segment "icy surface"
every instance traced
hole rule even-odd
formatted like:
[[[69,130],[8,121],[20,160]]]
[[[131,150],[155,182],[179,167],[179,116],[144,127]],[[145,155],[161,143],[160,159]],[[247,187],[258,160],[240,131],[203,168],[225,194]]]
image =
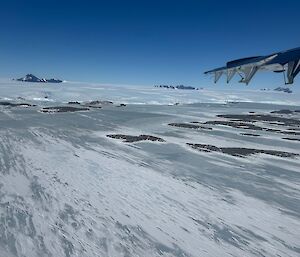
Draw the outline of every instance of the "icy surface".
[[[300,105],[300,91],[293,88],[296,93],[288,94],[283,92],[254,90],[249,86],[247,90],[241,86],[242,90],[238,90],[227,87],[226,90],[216,90],[213,86],[209,88],[200,90],[176,90],[151,87],[137,86],[125,86],[98,84],[74,83],[68,82],[57,84],[33,83],[25,83],[0,79],[0,99],[12,99],[19,97],[30,100],[43,101],[58,101],[62,102],[71,101],[84,101],[95,100],[95,98],[99,98],[121,103],[141,104],[162,105],[181,103],[189,104],[194,103],[214,103],[239,102],[251,102],[268,103],[292,105]]]
[[[194,91],[170,91],[162,89],[87,85],[64,83],[60,85],[31,85],[13,82],[2,82],[0,86],[0,101],[24,102],[38,105],[29,107],[15,106],[0,106],[0,257],[83,256],[173,256],[182,257],[195,256],[300,256],[300,158],[285,158],[261,154],[241,158],[213,152],[200,152],[189,147],[187,143],[207,144],[222,147],[244,147],[283,151],[300,154],[300,142],[282,139],[287,135],[264,131],[254,131],[222,126],[211,126],[212,130],[172,127],[167,124],[178,122],[185,123],[221,120],[215,115],[224,114],[246,114],[250,112],[269,114],[273,111],[283,109],[300,110],[296,105],[300,98],[282,93],[270,93],[240,92],[235,94],[204,90]],[[68,100],[84,102],[89,100],[110,100],[116,104],[81,112],[51,113],[40,113],[42,107],[67,105]],[[165,142],[144,141],[127,143],[106,136],[110,134],[150,135],[162,138]],[[261,126],[273,126],[287,132],[288,127],[260,122]],[[299,120],[300,112],[283,116]],[[270,105],[261,102],[287,103],[291,106]],[[245,132],[258,133],[259,137],[243,136]],[[117,108],[117,103],[127,103],[125,107]],[[248,101],[248,103],[228,103],[231,101]],[[299,135],[289,135],[288,137],[299,139]],[[167,106],[179,102],[178,106]]]

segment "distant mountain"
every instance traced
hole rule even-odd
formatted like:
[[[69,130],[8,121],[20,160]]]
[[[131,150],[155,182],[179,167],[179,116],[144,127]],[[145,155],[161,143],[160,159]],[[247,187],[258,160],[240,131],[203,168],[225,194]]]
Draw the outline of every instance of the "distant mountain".
[[[279,91],[287,93],[292,93],[292,90],[288,88],[282,87],[278,87],[273,90],[275,91]]]
[[[63,81],[58,79],[54,79],[53,78],[49,79],[46,79],[46,82],[51,83],[62,83]]]
[[[164,88],[171,89],[175,89],[190,90],[198,90],[200,89],[195,87],[189,86],[179,85],[175,86],[171,85],[155,85],[154,87]]]
[[[17,81],[32,82],[42,82],[41,79],[40,79],[32,74],[27,74],[25,77],[17,79]]]
[[[26,76],[22,78],[16,79],[18,81],[27,82],[31,82],[48,83],[60,83],[64,81],[57,79],[50,78],[52,79],[47,79],[43,78],[41,79],[37,77],[32,74],[27,74]]]

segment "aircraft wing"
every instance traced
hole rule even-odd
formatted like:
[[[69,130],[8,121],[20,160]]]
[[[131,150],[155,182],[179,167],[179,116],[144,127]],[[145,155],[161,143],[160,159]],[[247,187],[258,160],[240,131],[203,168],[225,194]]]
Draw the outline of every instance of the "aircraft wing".
[[[232,78],[233,78],[235,74],[239,74],[240,75],[242,79],[240,81],[241,83],[245,83],[248,85],[251,80],[259,69],[264,69],[266,65],[276,57],[277,57],[277,53],[272,55],[266,56],[258,56],[245,58],[227,62],[226,66],[205,72],[205,74],[213,74],[214,76],[214,82],[216,83],[220,78],[223,74],[225,74],[227,78],[227,83],[229,83]],[[282,71],[282,67],[274,66],[273,70],[276,71],[280,68]],[[271,66],[270,69],[272,70]]]

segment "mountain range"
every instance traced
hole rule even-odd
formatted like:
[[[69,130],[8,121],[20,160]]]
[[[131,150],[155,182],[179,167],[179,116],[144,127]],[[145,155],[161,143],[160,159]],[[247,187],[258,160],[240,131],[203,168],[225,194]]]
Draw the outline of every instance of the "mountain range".
[[[32,74],[27,74],[26,76],[22,78],[16,79],[18,81],[26,82],[30,82],[47,83],[60,83],[64,81],[57,79],[50,78],[52,79],[39,78]]]

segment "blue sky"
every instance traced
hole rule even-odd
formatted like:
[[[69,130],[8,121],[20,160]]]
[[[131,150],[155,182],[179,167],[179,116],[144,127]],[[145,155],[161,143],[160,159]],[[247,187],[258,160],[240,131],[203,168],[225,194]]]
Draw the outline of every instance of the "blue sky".
[[[283,0],[219,1],[199,0],[171,1],[167,0],[137,1],[76,1],[51,0],[25,1],[1,0],[0,17],[0,77],[18,77],[30,73],[45,77],[57,77],[68,80],[107,83],[152,85],[162,83],[183,84],[197,86],[213,85],[212,81],[202,74],[206,70],[224,65],[228,60],[255,55],[262,55],[300,46],[299,19],[300,1]],[[262,73],[254,78],[252,86],[274,87],[282,84],[282,74]],[[295,84],[300,84],[298,77]],[[224,79],[219,86],[224,86]]]

